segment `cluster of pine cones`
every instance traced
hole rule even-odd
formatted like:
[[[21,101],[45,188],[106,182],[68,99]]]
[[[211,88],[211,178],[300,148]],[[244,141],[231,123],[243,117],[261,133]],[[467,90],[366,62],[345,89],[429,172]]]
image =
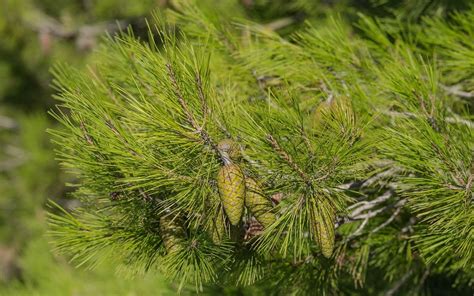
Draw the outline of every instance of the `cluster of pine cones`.
[[[266,228],[276,221],[276,216],[273,210],[272,202],[265,195],[261,185],[253,178],[245,175],[241,168],[234,161],[240,158],[240,148],[231,140],[227,139],[222,141],[218,144],[218,149],[221,153],[224,164],[219,171],[217,177],[219,193],[224,211],[231,225],[238,225],[243,215],[244,205],[248,209],[263,228]],[[330,257],[333,251],[335,236],[334,224],[335,216],[330,207],[321,205],[316,208],[315,219],[317,222],[315,226],[315,238],[324,256]],[[225,233],[225,223],[223,215],[218,215],[215,224],[213,235],[213,239],[215,243],[219,243]]]
[[[277,220],[271,199],[267,198],[260,183],[250,176],[246,176],[241,168],[237,163],[241,156],[240,147],[233,141],[229,139],[220,141],[217,147],[223,162],[223,163],[217,175],[217,186],[222,206],[216,216],[212,230],[212,239],[215,244],[220,244],[226,235],[226,219],[231,225],[236,226],[241,222],[245,207],[249,210],[253,217],[259,224],[259,229],[264,229],[270,226]],[[315,226],[315,239],[325,257],[330,257],[333,251],[335,238],[334,223],[335,217],[333,212],[323,210],[331,207],[318,207],[315,216],[317,222]],[[163,216],[160,220],[160,228],[164,245],[168,253],[175,252],[181,250],[184,241],[185,231],[181,222],[167,216]],[[249,228],[255,227],[254,223],[250,223]]]

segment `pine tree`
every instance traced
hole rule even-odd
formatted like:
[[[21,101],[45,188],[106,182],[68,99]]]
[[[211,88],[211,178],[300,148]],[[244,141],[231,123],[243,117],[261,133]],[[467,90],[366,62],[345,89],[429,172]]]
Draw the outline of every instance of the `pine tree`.
[[[184,4],[157,21],[145,43],[129,33],[107,39],[86,72],[61,64],[53,70],[60,104],[53,115],[65,128],[52,130],[64,168],[78,175],[80,183],[73,195],[82,201],[82,207],[69,213],[54,207],[50,214],[51,232],[58,249],[67,253],[80,265],[106,260],[127,265],[131,270],[146,271],[159,269],[183,288],[190,284],[197,290],[216,285],[250,286],[277,294],[377,294],[420,294],[439,278],[447,281],[450,291],[468,294],[472,288],[474,239],[473,224],[474,124],[472,120],[473,57],[474,7],[462,13],[449,14],[449,19],[435,15],[401,27],[395,18],[373,18],[359,14],[355,27],[343,17],[331,16],[283,37],[264,26],[241,20],[239,25],[191,5]]]

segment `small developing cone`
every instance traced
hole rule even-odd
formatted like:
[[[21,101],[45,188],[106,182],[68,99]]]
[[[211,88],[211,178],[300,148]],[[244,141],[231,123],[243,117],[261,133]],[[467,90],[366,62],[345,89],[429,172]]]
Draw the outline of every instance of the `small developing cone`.
[[[218,210],[218,214],[213,222],[212,229],[212,239],[214,243],[214,244],[219,245],[222,241],[225,235],[225,218],[224,218],[222,210]]]
[[[220,197],[226,214],[229,220],[232,225],[237,225],[242,217],[243,211],[245,192],[245,178],[243,173],[239,166],[233,163],[229,163],[221,167],[217,177],[217,181]]]
[[[178,221],[179,219],[170,215],[160,217],[160,230],[163,242],[164,245],[168,253],[172,253],[182,249],[185,236],[185,231]]]
[[[316,241],[320,248],[322,253],[326,258],[330,258],[333,252],[335,239],[335,230],[334,226],[335,218],[335,214],[333,210],[327,203],[321,201],[317,208],[316,219],[316,225],[315,229],[316,231],[315,238],[316,236]]]
[[[246,181],[246,187],[245,204],[252,213],[258,222],[261,223],[264,228],[266,228],[276,221],[276,217],[272,210],[272,204],[270,200],[265,197],[261,186],[253,179],[247,176]]]

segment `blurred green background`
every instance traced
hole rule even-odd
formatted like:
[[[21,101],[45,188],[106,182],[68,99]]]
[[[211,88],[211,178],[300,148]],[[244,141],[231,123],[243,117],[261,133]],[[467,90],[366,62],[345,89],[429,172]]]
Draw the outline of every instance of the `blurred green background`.
[[[72,267],[66,258],[56,256],[48,243],[45,209],[46,201],[51,199],[68,209],[77,206],[77,201],[68,198],[68,187],[63,184],[76,182],[61,172],[54,158],[54,148],[45,130],[55,124],[47,112],[54,104],[49,68],[56,63],[72,64],[80,68],[86,66],[89,58],[105,33],[114,34],[130,25],[137,36],[146,36],[145,18],[153,12],[161,13],[166,8],[176,9],[175,2],[164,0],[0,0],[0,295],[174,295],[176,290],[157,273],[131,278],[119,273],[112,266],[102,265],[93,270]],[[340,13],[349,19],[359,12],[375,15],[414,20],[426,14],[445,15],[452,9],[462,8],[470,1],[428,0],[411,1],[407,0],[344,0],[340,1],[320,0],[198,0],[200,8],[224,17],[233,17],[247,19],[264,24],[273,24],[283,36],[301,25],[303,20],[317,22],[329,14]],[[212,291],[217,294],[238,291],[218,288]]]
[[[160,10],[167,3],[154,0],[129,1],[121,0],[0,0],[0,295],[172,295],[174,290],[160,275],[150,274],[134,278],[118,273],[115,268],[104,264],[91,271],[71,266],[66,258],[54,255],[46,235],[45,206],[48,199],[54,200],[67,208],[73,208],[77,202],[68,198],[66,183],[75,182],[63,174],[54,158],[53,146],[46,130],[55,124],[47,112],[53,105],[50,66],[60,62],[82,67],[86,66],[88,58],[106,31],[113,35],[120,27],[131,25],[138,32],[144,32],[143,19],[155,9]]]

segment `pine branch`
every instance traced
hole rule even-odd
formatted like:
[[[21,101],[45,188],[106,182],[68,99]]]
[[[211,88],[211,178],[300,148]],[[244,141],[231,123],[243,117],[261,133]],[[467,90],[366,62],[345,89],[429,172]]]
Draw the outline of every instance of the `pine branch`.
[[[464,88],[470,83],[464,72],[457,76],[452,73],[467,67],[454,63],[465,55],[467,47],[456,39],[456,55],[441,54],[436,62],[425,51],[426,36],[420,35],[420,45],[411,41],[391,24],[368,20],[362,34],[341,19],[322,20],[318,26],[310,25],[288,38],[251,26],[231,26],[191,5],[182,4],[172,23],[181,29],[179,37],[166,30],[159,31],[164,42],[151,46],[138,41],[131,36],[123,36],[106,41],[98,56],[94,71],[89,73],[64,69],[57,70],[58,97],[65,111],[55,115],[65,129],[54,132],[60,158],[68,169],[80,172],[80,186],[75,194],[88,202],[72,217],[66,215],[52,218],[60,247],[87,261],[98,260],[104,247],[119,251],[125,241],[124,253],[147,267],[158,266],[181,287],[190,281],[198,291],[206,284],[255,284],[276,283],[289,285],[285,292],[297,293],[314,292],[315,281],[325,294],[338,294],[336,286],[346,287],[345,274],[351,274],[356,287],[367,285],[362,291],[371,291],[375,280],[387,282],[406,271],[416,256],[436,267],[431,272],[464,273],[472,263],[469,209],[472,187],[472,143],[474,139],[468,115],[453,113],[448,107],[458,103],[452,95],[438,96],[439,81],[461,81]],[[264,226],[253,211],[249,198],[250,178],[262,186],[259,195],[274,218]],[[237,154],[220,147],[221,136],[238,141]],[[218,182],[223,163],[234,168],[225,184]],[[403,278],[386,292],[396,294],[407,280]],[[382,269],[385,278],[364,275]],[[420,279],[422,270],[414,269],[409,272]],[[233,210],[243,217],[234,217],[230,228]],[[222,209],[223,198],[230,207]],[[167,226],[164,216],[173,222]]]

